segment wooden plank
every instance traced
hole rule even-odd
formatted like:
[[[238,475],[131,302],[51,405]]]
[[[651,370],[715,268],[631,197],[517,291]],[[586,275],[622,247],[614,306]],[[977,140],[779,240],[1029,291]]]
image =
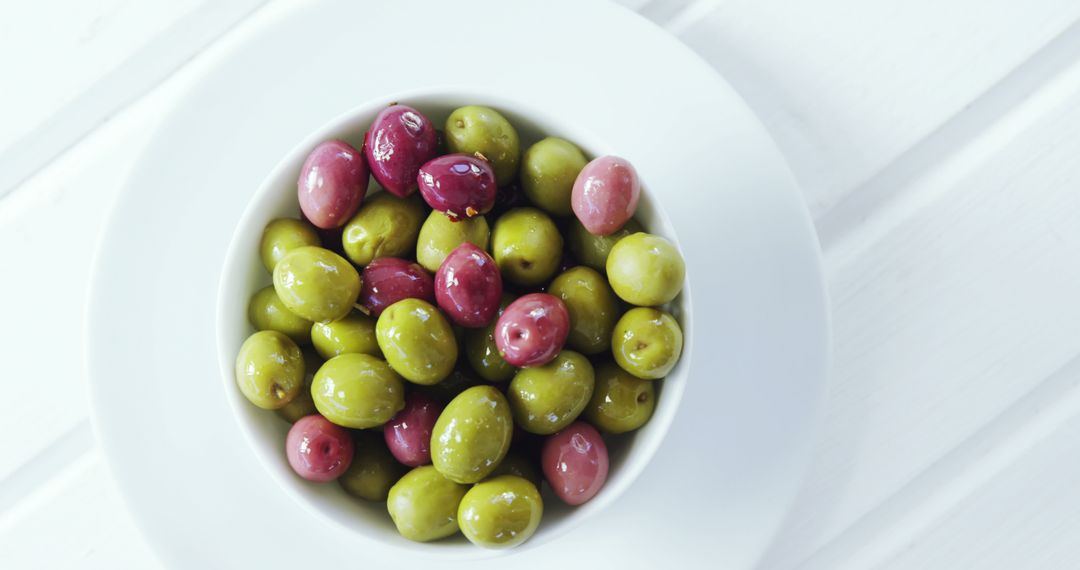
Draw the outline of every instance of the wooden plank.
[[[961,498],[955,507],[912,536],[878,567],[884,570],[901,570],[915,568],[1073,568],[1080,556],[1080,494],[1073,492],[1080,477],[1080,415],[1074,415],[1072,419],[974,492]],[[1074,405],[1079,399],[1075,393],[1070,396]]]
[[[5,442],[5,453],[0,455],[0,485],[5,485],[21,465],[42,454],[48,455],[50,445],[85,421],[88,415],[83,347],[85,302],[97,242],[111,205],[139,151],[153,134],[153,127],[169,100],[181,91],[178,83],[122,113],[59,160],[0,201],[0,243],[6,244],[5,267],[18,268],[19,279],[4,280],[5,305],[7,327],[0,327],[0,345],[18,352],[5,352],[5,399],[12,404],[0,420],[0,431],[20,435]]]
[[[865,224],[825,251],[834,306],[835,366],[832,393],[815,460],[802,493],[767,565],[789,568],[839,540],[880,506],[1011,408],[1080,352],[1080,264],[1075,263],[1080,250],[1080,161],[1080,64],[1010,113],[978,139],[904,190],[891,209],[869,217]],[[906,494],[898,511],[915,507],[923,494]],[[949,479],[948,469],[935,480]]]
[[[788,158],[816,216],[828,211],[848,194],[934,132],[1038,53],[1080,18],[1080,3],[1067,0],[1038,0],[1020,3],[1009,0],[966,0],[941,3],[933,0],[825,0],[814,2],[793,2],[782,0],[727,0],[711,2],[716,7],[704,16],[673,22],[670,28],[723,74],[739,91],[767,125]],[[1021,76],[1017,81],[1032,81],[1016,91],[1038,85],[1042,78]],[[709,2],[698,2],[691,15]],[[1068,64],[1078,56],[1073,52]]]
[[[112,115],[175,72],[175,70],[266,0],[232,0],[221,2],[182,1],[122,2],[115,0],[99,0],[75,3],[61,0],[28,3],[5,2],[0,8],[0,68],[5,70],[4,84],[11,87],[0,89],[0,164],[0,196],[4,195],[108,119]]]

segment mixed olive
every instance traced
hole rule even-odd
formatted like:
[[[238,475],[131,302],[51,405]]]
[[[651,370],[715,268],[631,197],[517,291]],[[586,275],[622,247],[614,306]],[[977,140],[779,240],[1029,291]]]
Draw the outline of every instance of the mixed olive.
[[[245,340],[236,358],[235,379],[240,392],[252,403],[292,423],[285,442],[285,458],[299,477],[316,483],[336,481],[351,498],[382,502],[402,537],[424,543],[460,533],[479,547],[504,548],[521,544],[536,532],[544,512],[542,486],[567,505],[583,505],[603,490],[610,463],[604,434],[628,433],[648,423],[656,406],[658,381],[671,373],[682,355],[683,331],[669,304],[679,296],[686,276],[683,259],[675,246],[634,219],[642,190],[636,169],[626,159],[607,155],[590,160],[572,141],[547,136],[524,149],[516,128],[497,109],[472,105],[453,110],[440,130],[418,109],[394,103],[377,114],[358,149],[339,139],[316,145],[298,173],[297,194],[301,217],[275,219],[265,227],[257,252],[273,283],[253,293],[245,311],[256,332]]]

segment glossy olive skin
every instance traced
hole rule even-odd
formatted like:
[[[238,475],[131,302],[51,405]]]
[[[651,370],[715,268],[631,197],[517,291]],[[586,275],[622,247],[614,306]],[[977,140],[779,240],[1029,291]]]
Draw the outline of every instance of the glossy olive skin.
[[[456,483],[447,479],[432,466],[420,466],[410,471],[391,487],[387,500],[387,509],[400,534],[407,539],[419,542],[426,542],[450,536],[458,532],[459,528],[457,517],[458,506],[468,489],[466,485]]]
[[[305,345],[311,342],[310,333],[312,322],[297,315],[288,309],[278,296],[273,286],[268,286],[255,293],[249,301],[248,310],[248,318],[251,324],[258,330],[274,330],[285,334],[299,345]]]
[[[339,227],[347,221],[363,203],[369,182],[369,169],[362,153],[343,141],[333,140],[322,143],[312,150],[301,167],[297,183],[299,205],[306,219],[317,227],[325,229]]]
[[[580,263],[601,272],[606,272],[606,264],[612,247],[621,239],[631,234],[643,231],[642,225],[634,219],[629,220],[621,229],[606,236],[597,236],[590,233],[578,220],[574,219],[570,223],[566,233],[567,246]]]
[[[618,230],[635,214],[640,196],[640,184],[636,170],[627,160],[614,156],[602,156],[591,161],[582,169],[575,182],[572,190],[571,203],[575,216],[590,233],[597,235],[608,235]]]
[[[604,276],[589,267],[579,266],[570,269],[557,276],[548,288],[548,293],[560,298],[566,306],[570,317],[570,326],[566,345],[585,354],[596,354],[610,349],[613,329],[620,312],[618,300]]]
[[[364,153],[373,177],[385,190],[399,197],[406,197],[417,190],[416,177],[421,165],[435,157],[439,151],[436,131],[430,120],[418,110],[405,105],[395,104],[380,111],[365,134]]]
[[[382,427],[386,444],[392,454],[400,463],[412,467],[431,463],[430,441],[434,426],[443,408],[435,399],[418,392],[412,392],[406,398],[405,407]]]
[[[241,346],[235,362],[235,376],[238,387],[246,398],[255,405],[264,409],[277,409],[284,406],[295,397],[304,384],[304,361],[300,348],[288,336],[276,331],[259,331],[248,337]]]
[[[435,384],[448,376],[454,368],[458,351],[455,335],[445,317],[431,304],[423,300],[410,298],[399,301],[383,311],[376,324],[376,336],[380,348],[391,367],[404,378],[416,384],[427,385]]]
[[[619,240],[612,248],[606,264],[607,275],[612,288],[619,297],[631,304],[641,306],[658,306],[672,301],[681,291],[685,277],[685,266],[682,256],[672,243],[660,236],[639,232]]]
[[[532,145],[523,156],[521,170],[521,183],[526,196],[539,207],[555,216],[568,216],[572,214],[571,196],[575,181],[587,162],[586,157],[578,147],[567,140],[555,137],[547,137]]]
[[[545,440],[541,454],[541,464],[545,479],[556,496],[565,503],[574,506],[582,504],[594,497],[601,489],[606,481],[609,469],[609,457],[606,445],[598,431],[586,422],[575,422],[562,431],[550,436]]]
[[[488,247],[490,232],[486,217],[480,216],[466,219],[452,220],[441,212],[432,211],[421,227],[416,246],[416,258],[418,263],[431,273],[435,273],[449,254],[459,246],[466,242],[471,243],[484,251]]]
[[[364,267],[378,257],[404,257],[412,254],[420,227],[428,211],[418,196],[414,195],[407,198],[399,198],[386,192],[380,192],[372,195],[358,212],[346,223],[342,236],[342,245],[347,257],[354,263]]]
[[[276,414],[290,423],[294,423],[304,417],[318,413],[311,395],[311,385],[314,375],[324,362],[310,347],[302,351],[305,368],[303,385],[294,398],[282,407],[275,410]]]
[[[648,422],[654,411],[656,403],[655,384],[649,380],[640,379],[628,373],[612,362],[603,362],[596,367],[596,384],[591,398],[584,411],[584,417],[594,426],[607,433],[617,434],[636,430]]]
[[[542,477],[536,464],[520,452],[511,450],[490,475],[488,479],[504,475],[514,475],[525,479],[532,483],[539,489],[542,481]]]
[[[558,297],[543,293],[532,293],[519,298],[506,307],[496,322],[494,333],[495,343],[501,357],[513,366],[522,367],[540,366],[554,359],[564,345],[569,332],[570,318],[566,306]]]
[[[494,387],[481,385],[467,389],[452,400],[440,415],[432,433],[431,448],[433,466],[450,480],[461,483],[474,483],[488,476],[505,456],[509,448],[513,427],[513,421],[508,403],[502,393]]]
[[[286,253],[298,247],[309,246],[321,246],[321,240],[315,228],[304,221],[288,218],[280,218],[271,221],[264,229],[260,242],[260,257],[267,270],[272,272],[276,264]]]
[[[451,154],[437,157],[424,164],[417,175],[417,182],[422,197],[429,206],[453,219],[465,219],[483,215],[492,209],[497,191],[495,176],[490,164],[486,160],[470,154]]]
[[[403,259],[391,257],[383,257],[374,260],[362,270],[362,284],[359,301],[376,318],[389,306],[398,301],[407,298],[416,298],[435,303],[434,284],[432,277],[418,264]]]
[[[593,367],[585,356],[565,349],[552,361],[542,366],[522,369],[516,373],[509,386],[507,396],[516,423],[528,432],[543,435],[555,433],[577,419],[588,403],[593,393],[595,380]]]
[[[317,247],[306,246],[292,250],[275,265],[273,281],[276,293],[287,308],[300,317],[315,322],[327,322],[342,318],[352,310],[358,296],[361,284],[359,273],[347,260],[328,250]]]
[[[447,119],[444,132],[448,149],[452,152],[470,154],[479,153],[491,162],[498,185],[503,186],[511,182],[517,173],[520,156],[520,140],[517,132],[505,117],[489,107],[471,105],[455,109]]]
[[[381,354],[378,347],[375,334],[375,319],[354,311],[344,318],[326,323],[314,323],[310,329],[310,337],[315,350],[323,359],[327,360],[342,354],[353,353],[361,353],[376,356]]]
[[[501,275],[491,255],[470,243],[464,243],[454,250],[443,262],[435,276],[435,296],[439,306],[455,325],[468,328],[484,327],[493,321],[498,311],[503,289]]]
[[[287,459],[294,472],[306,480],[317,482],[324,482],[336,479],[347,469],[353,458],[354,451],[353,442],[346,430],[328,421],[319,414],[304,417],[295,422],[288,433],[285,446]]]
[[[639,378],[652,380],[664,378],[677,363],[681,354],[683,339],[681,328],[673,316],[668,313],[653,308],[639,307],[630,310],[619,319],[613,331],[612,350],[616,362],[622,369]]]
[[[464,343],[466,356],[472,369],[481,377],[488,382],[502,382],[512,378],[517,368],[510,364],[500,355],[495,339],[495,328],[498,321],[494,321],[482,329],[473,329],[466,332]],[[496,318],[502,314],[505,309],[515,298],[507,294],[502,295]]]
[[[509,474],[488,479],[473,486],[461,500],[457,517],[462,532],[469,541],[484,548],[509,548],[520,544],[532,536],[539,525],[543,511],[543,505],[539,491],[533,483],[521,477]]]
[[[385,361],[367,354],[349,353],[334,357],[326,362],[316,373],[312,383],[312,396],[319,413],[335,424],[356,429],[364,429],[380,426],[388,421],[404,407],[404,387],[400,378]]]
[[[391,488],[406,471],[405,467],[398,463],[389,452],[383,440],[376,431],[353,431],[354,453],[353,459],[347,470],[338,478],[338,482],[345,491],[352,496],[371,501],[385,501]]]
[[[559,265],[563,243],[562,236],[549,216],[536,208],[517,208],[509,211],[497,220],[492,235],[492,250],[493,256],[504,278],[512,283],[525,286],[535,286],[544,284],[554,275]]]

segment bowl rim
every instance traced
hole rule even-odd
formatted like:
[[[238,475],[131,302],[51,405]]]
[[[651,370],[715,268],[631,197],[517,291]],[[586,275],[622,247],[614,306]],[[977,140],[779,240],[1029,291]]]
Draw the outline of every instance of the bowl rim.
[[[247,235],[260,232],[267,221],[259,207],[282,189],[279,185],[318,143],[340,136],[340,130],[361,117],[375,114],[388,104],[399,103],[420,108],[433,105],[483,104],[509,114],[522,116],[539,126],[546,126],[572,141],[591,157],[614,153],[608,144],[583,125],[569,125],[538,109],[497,92],[478,90],[449,85],[438,85],[393,92],[367,100],[334,117],[314,130],[286,153],[267,174],[249,200],[232,233],[219,279],[215,311],[215,343],[229,407],[244,439],[275,483],[306,511],[360,538],[407,551],[463,560],[487,558],[538,547],[553,541],[611,505],[630,488],[654,456],[668,433],[681,402],[690,373],[693,350],[692,307],[689,270],[684,278],[683,289],[674,303],[681,309],[676,316],[682,328],[684,342],[676,373],[664,379],[662,394],[647,425],[649,437],[637,438],[628,450],[617,474],[610,473],[600,494],[578,507],[554,526],[540,524],[543,530],[514,548],[484,549],[465,543],[468,548],[453,548],[461,543],[395,541],[389,542],[357,532],[300,492],[298,486],[311,483],[296,478],[291,480],[283,476],[268,455],[269,443],[241,408],[251,406],[235,385],[235,354],[230,354],[226,332],[245,311],[238,312],[230,297],[238,283],[249,281],[231,268],[241,267],[257,254],[243,246]],[[658,222],[663,228],[661,234],[682,250],[668,214],[646,190],[647,182],[642,180],[641,204],[646,204],[658,220],[645,229],[652,231]],[[556,136],[545,132],[541,136]]]

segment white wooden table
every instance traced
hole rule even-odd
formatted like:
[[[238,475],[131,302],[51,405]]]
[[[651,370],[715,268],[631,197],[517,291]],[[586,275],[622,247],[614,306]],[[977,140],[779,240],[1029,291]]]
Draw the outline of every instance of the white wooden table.
[[[789,519],[763,563],[763,568],[1075,568],[1080,562],[1080,259],[1080,2],[1069,0],[618,0],[685,40],[740,91],[774,135],[800,181],[820,232],[834,310],[835,373],[815,459]],[[6,251],[0,272],[5,327],[0,328],[0,384],[5,412],[0,421],[0,568],[151,568],[159,566],[124,509],[89,430],[83,361],[83,309],[92,258],[103,217],[156,121],[197,76],[207,51],[227,49],[286,6],[288,0],[45,0],[32,2],[0,2],[0,242]]]

